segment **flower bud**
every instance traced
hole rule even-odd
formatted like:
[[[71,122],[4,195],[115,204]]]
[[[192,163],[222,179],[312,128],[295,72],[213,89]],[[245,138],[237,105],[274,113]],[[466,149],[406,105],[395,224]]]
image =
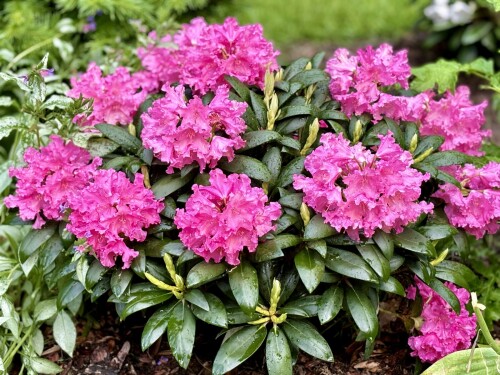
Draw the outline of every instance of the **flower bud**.
[[[316,117],[309,127],[309,134],[305,144],[300,153],[302,156],[306,155],[306,154],[309,149],[314,143],[316,141],[319,129],[319,121]]]

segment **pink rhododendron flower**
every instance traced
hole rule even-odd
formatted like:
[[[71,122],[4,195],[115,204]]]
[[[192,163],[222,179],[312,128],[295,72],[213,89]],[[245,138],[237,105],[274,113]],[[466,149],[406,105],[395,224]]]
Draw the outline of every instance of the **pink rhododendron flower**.
[[[151,149],[160,160],[170,163],[166,173],[173,173],[174,168],[181,168],[194,162],[198,163],[202,171],[207,165],[212,169],[222,157],[226,157],[230,162],[234,157],[234,150],[244,147],[245,143],[241,137],[247,126],[241,117],[246,109],[247,103],[228,100],[229,89],[226,85],[218,87],[212,100],[208,105],[204,105],[200,97],[195,96],[186,103],[183,86],[171,87],[165,86],[164,90],[166,94],[164,98],[155,101],[148,111],[142,115],[143,125],[142,138],[145,146]]]
[[[138,54],[145,68],[156,75],[161,83],[170,84],[177,81],[190,86],[198,93],[204,94],[209,91],[213,91],[219,86],[226,83],[224,76],[230,75],[249,85],[256,85],[263,88],[266,69],[277,70],[278,66],[276,59],[279,52],[274,50],[273,45],[263,37],[262,26],[257,24],[253,25],[240,26],[234,18],[227,18],[223,24],[207,24],[203,18],[199,17],[194,19],[188,24],[183,25],[181,30],[172,37],[168,36],[161,39],[159,43],[138,50]]]
[[[115,265],[116,258],[120,256],[123,262],[123,268],[128,268],[138,252],[126,246],[125,240],[145,241],[147,232],[143,229],[160,222],[159,214],[164,207],[163,203],[156,200],[151,190],[144,187],[142,174],[136,174],[134,182],[130,182],[124,173],[111,170],[98,170],[94,175],[93,182],[71,197],[69,204],[72,210],[67,229],[81,239],[86,239],[87,244],[104,266],[111,267]]]
[[[487,105],[487,100],[478,105],[473,105],[469,98],[470,92],[468,87],[464,86],[459,86],[454,94],[447,92],[441,100],[437,101],[430,101],[429,106],[428,113],[423,117],[420,131],[422,135],[440,135],[444,137],[445,141],[441,147],[441,150],[454,150],[476,156],[484,155],[480,150],[483,138],[487,137],[491,135],[491,131],[481,131],[480,128],[485,123],[484,110]]]
[[[272,202],[267,205],[268,199],[263,190],[257,187],[252,187],[249,177],[243,174],[232,174],[226,177],[220,169],[210,170],[210,186],[193,185],[193,193],[186,203],[185,209],[178,209],[173,223],[180,229],[179,236],[184,245],[207,261],[212,259],[216,262],[220,262],[224,258],[228,264],[235,265],[239,264],[239,254],[246,247],[249,252],[254,252],[258,244],[258,238],[275,229],[272,222],[281,216],[281,208],[278,203]]]
[[[65,143],[63,139],[56,135],[51,135],[49,144],[39,150],[30,147],[25,151],[24,160],[27,166],[18,168],[10,168],[9,175],[18,179],[16,186],[16,194],[8,196],[4,200],[5,205],[10,208],[18,207],[20,217],[24,220],[30,220],[35,219],[34,228],[39,229],[45,224],[46,219],[55,220],[63,220],[64,211],[68,208],[68,200],[73,194],[77,193],[86,186],[101,162],[100,158],[92,159],[91,155],[86,150],[76,146],[71,142]]]
[[[420,185],[431,177],[427,174],[423,174],[410,167],[413,162],[411,154],[395,143],[391,133],[385,136],[380,136],[381,142],[375,153],[367,149],[360,143],[353,146],[341,135],[329,133],[321,136],[321,145],[305,159],[305,168],[313,176],[294,175],[294,188],[304,192],[304,202],[322,215],[325,221],[338,231],[345,230],[352,239],[359,240],[359,231],[370,238],[378,227],[387,233],[393,230],[398,234],[408,223],[416,220],[420,214],[432,212],[433,204],[418,201],[421,191]]]
[[[140,90],[142,84],[131,75],[125,67],[118,67],[114,73],[103,78],[101,70],[95,63],[91,63],[87,71],[79,77],[72,77],[71,80],[72,89],[68,91],[67,95],[74,98],[83,97],[93,99],[93,110],[91,115],[87,117],[79,115],[73,120],[83,126],[90,126],[102,123],[126,125],[130,124],[140,105],[145,99],[147,95],[147,90]]]
[[[460,313],[456,314],[446,301],[428,286],[415,276],[415,283],[422,298],[423,306],[421,316],[423,322],[421,326],[416,328],[420,331],[421,335],[409,337],[408,344],[413,351],[410,355],[417,356],[424,362],[434,362],[453,352],[470,348],[472,340],[476,333],[476,317],[473,313],[470,317],[465,307],[470,298],[470,294],[466,289],[457,287],[453,284],[448,282],[444,283],[457,297],[460,303]],[[408,288],[407,297],[411,299],[415,299],[416,293],[416,288],[412,286]]]
[[[483,237],[487,233],[496,233],[500,227],[499,223],[500,219],[500,163],[491,162],[481,168],[477,168],[472,165],[468,164],[454,173],[456,179],[461,183],[462,189],[450,184],[444,184],[433,196],[443,199],[446,204],[444,210],[451,224],[462,228],[467,232],[479,238]]]

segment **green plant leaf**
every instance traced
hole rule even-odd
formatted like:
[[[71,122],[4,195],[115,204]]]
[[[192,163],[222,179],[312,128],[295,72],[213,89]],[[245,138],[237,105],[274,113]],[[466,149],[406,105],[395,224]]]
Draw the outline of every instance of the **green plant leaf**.
[[[285,166],[282,170],[278,178],[277,182],[277,186],[281,187],[285,187],[289,185],[293,182],[293,176],[296,174],[301,174],[304,168],[304,163],[305,157],[300,156],[294,159]]]
[[[279,147],[271,147],[266,153],[263,157],[262,161],[267,167],[271,174],[271,179],[269,183],[274,184],[277,180],[281,171],[282,161],[281,153]]]
[[[321,281],[323,274],[325,270],[325,262],[323,258],[315,251],[306,248],[302,250],[295,256],[294,261],[298,272],[302,282],[310,294],[315,290]]]
[[[259,160],[248,156],[242,155],[235,155],[234,159],[230,162],[224,161],[219,162],[219,167],[224,170],[233,173],[239,173],[245,174],[252,178],[265,182],[269,182],[271,179],[271,174],[269,170],[265,164]]]
[[[126,291],[130,284],[133,276],[133,272],[129,270],[120,270],[116,269],[113,273],[111,277],[110,284],[112,292],[118,297],[119,297]]]
[[[354,321],[360,330],[365,333],[369,340],[373,341],[378,333],[378,319],[377,314],[372,302],[361,288],[356,288],[352,286],[348,286],[346,292],[346,305]]]
[[[347,122],[348,118],[343,112],[335,110],[323,110],[318,113],[318,118],[325,120],[343,120]]]
[[[214,361],[212,371],[214,375],[223,375],[236,367],[242,363],[257,351],[264,341],[266,337],[267,331],[259,326],[245,326],[234,333],[222,343]]]
[[[292,79],[295,75],[303,71],[307,65],[310,61],[311,60],[305,57],[298,58],[300,59],[295,60],[291,63],[284,69],[283,76],[284,80],[288,81]]]
[[[309,222],[305,227],[304,232],[304,240],[316,240],[328,237],[336,234],[335,229],[328,224],[324,222],[324,220],[321,215],[314,215]]]
[[[422,92],[431,89],[436,85],[440,94],[448,90],[454,91],[458,79],[458,75],[461,70],[461,65],[457,62],[440,59],[436,62],[412,69],[412,74],[416,77],[411,83],[411,88],[419,92]]]
[[[280,121],[287,118],[297,116],[309,116],[311,113],[311,107],[306,105],[298,106],[300,105],[295,105],[291,106],[288,106],[281,108],[281,112],[279,117],[278,118],[279,122]]]
[[[272,239],[264,242],[258,245],[255,254],[255,262],[262,262],[278,258],[285,256],[276,240]]]
[[[500,357],[491,347],[477,347],[472,349],[457,351],[446,356],[432,365],[424,371],[421,375],[462,375],[466,374],[479,375],[493,374],[498,373],[498,369],[500,364]]]
[[[94,126],[104,135],[111,140],[118,144],[126,150],[131,152],[136,153],[142,148],[142,144],[140,140],[131,134],[129,133],[127,129],[116,125],[106,124],[98,124]]]
[[[333,354],[326,340],[320,335],[312,324],[305,320],[287,319],[282,327],[287,337],[292,344],[310,355],[328,362],[333,362]]]
[[[76,344],[76,329],[74,324],[70,316],[62,309],[57,315],[53,325],[53,331],[54,339],[64,352],[65,352],[71,357],[73,356],[73,352]]]
[[[96,156],[101,157],[105,156],[119,148],[120,146],[119,144],[107,138],[93,137],[88,140],[87,143],[86,148],[92,156]]]
[[[250,314],[255,311],[258,300],[258,292],[259,288],[258,281],[257,272],[253,266],[248,261],[242,261],[238,266],[234,268],[228,273],[231,290],[237,302],[245,313]]]
[[[205,293],[205,297],[208,303],[209,309],[207,310],[202,309],[197,306],[192,306],[192,311],[195,316],[199,319],[207,323],[218,327],[227,328],[228,324],[228,319],[225,305],[220,299],[213,294],[209,293]]]
[[[175,173],[163,177],[154,183],[151,188],[154,194],[157,199],[161,198],[165,198],[185,185],[192,179],[194,173],[188,173],[185,177],[180,177],[179,173]]]
[[[344,298],[344,291],[342,287],[338,286],[332,286],[325,291],[318,301],[318,317],[321,324],[323,325],[334,319],[342,307],[343,302]]]
[[[390,267],[389,261],[376,246],[367,244],[365,245],[357,245],[357,248],[360,253],[362,257],[371,267],[384,282],[389,278],[391,272]]]
[[[485,36],[490,33],[495,26],[495,24],[489,21],[476,21],[466,26],[462,34],[461,39],[461,43],[465,46],[473,44],[481,40]]]
[[[250,91],[248,87],[235,77],[234,77],[226,75],[224,77],[225,79],[243,100],[243,101],[248,102],[250,99]]]
[[[38,357],[30,357],[29,359],[30,367],[38,374],[58,374],[63,371],[63,369],[55,363],[47,359]]]
[[[276,375],[292,375],[292,360],[291,353],[287,338],[283,331],[278,327],[274,330],[270,330],[267,336],[266,345],[266,365],[269,374]]]
[[[165,307],[160,308],[150,317],[146,323],[142,332],[141,339],[141,347],[144,352],[147,349],[155,342],[165,333],[167,329],[168,321],[175,306],[181,302],[177,301],[172,303]]]
[[[432,224],[432,225],[417,227],[417,231],[425,236],[431,240],[438,240],[446,238],[454,235],[458,233],[458,230],[454,227],[450,225],[446,224]]]
[[[382,230],[378,229],[372,238],[387,259],[389,260],[392,258],[394,251],[394,243],[390,234],[386,233]]]
[[[159,290],[150,290],[135,296],[132,300],[128,302],[120,313],[120,319],[122,320],[134,313],[141,310],[160,304],[166,301],[172,297],[171,293],[164,290],[157,289]]]
[[[280,205],[297,210],[299,210],[303,201],[303,198],[304,194],[300,193],[293,193],[282,196],[279,200]]]
[[[428,238],[416,231],[412,229],[407,227],[404,231],[398,234],[393,234],[392,238],[394,242],[398,247],[418,253],[425,254],[435,258],[436,256],[436,251],[434,247]]]
[[[279,309],[280,313],[287,313],[288,315],[292,315],[304,317],[312,317],[317,315],[318,311],[318,301],[321,296],[313,295],[308,295],[294,300],[289,302],[285,305]]]
[[[57,314],[56,298],[54,298],[50,299],[44,300],[36,304],[33,314],[37,322],[43,322],[49,319],[50,319]]]
[[[184,298],[194,306],[196,306],[206,311],[209,311],[209,306],[208,302],[203,293],[203,292],[197,289],[191,289],[184,293]]]
[[[243,151],[248,150],[267,143],[277,140],[281,138],[280,134],[274,131],[268,130],[259,130],[257,131],[253,131],[245,133],[242,137],[246,142],[245,146],[239,150]]]
[[[191,268],[187,275],[186,280],[186,284],[187,288],[196,288],[211,281],[215,280],[223,276],[226,271],[226,266],[222,263],[212,263],[200,262]]]
[[[263,129],[267,127],[267,109],[261,97],[254,92],[253,91],[249,91],[250,95],[250,101],[252,108],[259,123],[259,127]]]
[[[24,262],[48,240],[55,233],[56,227],[54,224],[47,224],[44,228],[37,230],[32,229],[24,238],[19,247],[19,258],[21,262]]]
[[[294,75],[290,80],[291,83],[296,82],[301,83],[305,87],[312,85],[321,81],[327,80],[331,79],[324,70],[316,69],[308,69],[310,70],[305,70]]]
[[[379,289],[388,292],[396,294],[405,297],[406,295],[405,289],[401,283],[395,278],[391,276],[386,280],[385,281],[381,281],[379,285]]]
[[[21,128],[21,119],[17,117],[9,116],[5,116],[1,118],[0,119],[0,139],[7,137],[11,132],[13,130]]]
[[[175,358],[181,367],[185,369],[188,367],[194,345],[196,328],[196,320],[193,314],[186,304],[182,303],[176,304],[171,313],[167,325],[167,332],[169,345]]]
[[[460,164],[471,163],[475,160],[472,156],[456,151],[441,151],[443,152],[438,152],[430,155],[425,159],[425,163],[430,165],[436,167],[446,166]]]
[[[340,274],[357,279],[371,282],[379,284],[379,281],[375,273],[369,265],[359,256],[351,252],[335,248],[328,248],[328,252],[325,259],[328,268]]]
[[[429,286],[441,296],[452,308],[458,315],[461,310],[460,303],[456,295],[447,287],[440,281],[434,278],[430,281]]]
[[[70,282],[65,283],[59,291],[57,299],[57,305],[59,309],[60,309],[66,306],[83,292],[84,287],[79,281],[73,280],[68,281]]]
[[[109,269],[102,266],[102,265],[98,259],[94,259],[90,265],[85,278],[85,287],[87,290],[91,290],[108,270]]]
[[[444,260],[436,266],[436,272],[435,276],[440,279],[448,281],[470,290],[470,284],[474,284],[478,278],[473,271],[463,264],[455,261]]]

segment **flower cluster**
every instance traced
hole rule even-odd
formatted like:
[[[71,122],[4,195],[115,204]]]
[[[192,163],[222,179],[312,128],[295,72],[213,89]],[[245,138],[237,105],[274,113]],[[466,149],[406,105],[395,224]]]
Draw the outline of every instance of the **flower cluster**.
[[[130,74],[126,68],[122,67],[118,67],[113,74],[103,77],[101,69],[94,63],[90,63],[87,72],[78,77],[72,77],[71,82],[72,88],[68,91],[67,95],[74,98],[78,98],[82,96],[89,99],[93,99],[93,111],[88,117],[84,115],[79,115],[75,117],[74,121],[83,126],[91,126],[102,123],[128,125],[133,119],[140,105],[145,99],[148,93],[148,86],[141,90],[142,86],[141,80]]]
[[[70,197],[86,186],[98,167],[101,163],[101,159],[97,158],[93,160],[90,154],[84,149],[77,147],[71,142],[65,143],[63,139],[52,134],[50,143],[39,150],[28,148],[24,154],[24,160],[28,165],[20,168],[10,168],[9,175],[18,179],[16,187],[16,195],[10,195],[4,199],[5,205],[10,208],[18,207],[20,217],[24,220],[35,220],[33,227],[38,230],[46,223],[45,219],[56,220],[61,220],[67,208]]]
[[[184,209],[178,209],[174,221],[175,225],[180,229],[179,236],[184,245],[203,258],[208,262],[210,258],[219,263],[224,257],[226,262],[232,265],[239,265],[239,253],[246,247],[250,253],[255,251],[258,244],[258,238],[275,229],[272,222],[281,216],[281,207],[276,201],[266,205],[268,198],[261,188],[251,187],[251,182],[247,175],[239,174],[232,174],[226,177],[220,169],[210,171],[210,186],[193,185],[193,193],[187,201]]]
[[[170,163],[166,173],[173,173],[174,168],[181,168],[194,162],[198,164],[202,171],[207,165],[212,169],[222,157],[226,157],[230,162],[234,157],[234,150],[244,147],[245,143],[241,136],[246,128],[246,124],[241,117],[247,108],[247,103],[228,100],[229,88],[223,85],[218,87],[214,97],[208,105],[204,105],[201,98],[196,96],[186,102],[184,95],[184,86],[174,87],[164,86],[165,94],[164,98],[156,100],[147,112],[142,115],[143,127],[142,138],[145,146],[151,149],[160,160]]]
[[[469,98],[470,92],[468,87],[464,86],[459,86],[454,94],[447,92],[441,100],[437,101],[430,101],[428,111],[422,119],[422,124],[420,131],[422,135],[440,135],[444,137],[445,141],[441,147],[442,150],[453,150],[476,156],[481,156],[480,148],[482,143],[483,138],[491,135],[491,131],[481,131],[480,128],[485,123],[484,110],[487,105],[487,100],[478,105],[473,105]]]
[[[321,137],[322,145],[308,155],[305,161],[305,167],[312,177],[300,175],[294,176],[294,188],[304,191],[304,202],[322,215],[326,222],[340,232],[343,228],[352,239],[359,240],[359,230],[363,231],[364,236],[371,237],[378,227],[387,233],[393,230],[398,233],[402,231],[404,226],[418,218],[421,213],[429,213],[434,208],[432,204],[418,201],[421,191],[420,185],[431,177],[427,173],[425,175],[410,167],[413,161],[410,153],[395,143],[391,133],[380,137],[381,142],[374,154],[359,143],[353,146],[343,136],[329,133]]]
[[[107,267],[111,267],[115,265],[116,256],[121,256],[124,268],[130,267],[132,261],[139,253],[125,245],[125,238],[137,241],[142,241],[146,239],[147,232],[143,229],[160,222],[159,214],[164,207],[163,203],[156,200],[151,190],[144,187],[142,174],[136,174],[132,184],[123,172],[117,172],[113,170],[98,170],[93,177],[93,182],[71,197],[70,202],[71,212],[67,229],[79,238],[84,238],[102,264]]]
[[[453,184],[444,184],[439,191],[434,194],[435,197],[443,199],[446,204],[444,210],[450,222],[455,226],[463,228],[469,233],[479,238],[483,237],[487,233],[496,233],[500,227],[499,223],[500,219],[500,163],[491,162],[481,168],[477,168],[472,165],[467,164],[462,168],[455,172],[455,176],[461,184],[462,190]]]
[[[223,24],[207,24],[203,18],[195,18],[172,37],[161,38],[159,45],[153,45],[138,50],[138,54],[145,69],[154,73],[162,83],[170,84],[176,81],[189,85],[199,93],[203,94],[225,83],[224,75],[232,75],[247,84],[263,87],[265,73],[267,69],[277,70],[278,66],[276,60],[278,52],[274,50],[272,44],[263,37],[262,26],[257,24],[253,25],[239,26],[235,18],[227,18]]]
[[[351,56],[346,49],[337,49],[331,59],[327,61],[326,70],[330,75],[331,79],[329,87],[332,97],[340,102],[343,110],[348,116],[369,113],[373,115],[374,120],[379,121],[384,115],[396,120],[415,121],[421,118],[432,95],[426,92],[413,97],[396,96],[386,92],[389,87],[397,85],[403,88],[408,88],[408,82],[411,72],[407,57],[407,51],[400,51],[394,54],[391,45],[383,44],[378,48],[374,50],[371,46],[357,51],[357,55]]]
[[[423,321],[421,326],[416,328],[420,331],[421,335],[409,337],[408,344],[413,351],[410,355],[417,356],[424,362],[434,362],[453,352],[469,348],[472,340],[476,333],[476,318],[474,314],[470,316],[465,307],[470,298],[470,294],[466,289],[457,287],[453,284],[448,282],[444,283],[457,297],[460,303],[460,313],[456,314],[445,300],[415,276],[415,283],[417,287],[410,286],[407,291],[407,297],[410,299],[415,299],[417,290],[422,298],[423,306],[421,316]]]

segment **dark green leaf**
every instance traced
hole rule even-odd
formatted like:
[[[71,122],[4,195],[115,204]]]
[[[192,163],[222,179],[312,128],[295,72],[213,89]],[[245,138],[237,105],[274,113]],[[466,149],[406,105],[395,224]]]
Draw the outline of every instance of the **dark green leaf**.
[[[340,274],[357,279],[372,282],[378,284],[379,281],[376,275],[369,265],[359,256],[351,252],[334,248],[328,248],[328,252],[325,261],[328,268]]]
[[[280,134],[274,131],[266,130],[260,130],[256,131],[246,132],[242,137],[246,142],[245,146],[240,150],[243,151],[248,150],[261,145],[281,138]]]
[[[288,81],[300,72],[304,71],[305,68],[310,61],[311,60],[305,57],[302,57],[293,61],[291,64],[286,67],[283,73],[283,78]]]
[[[387,280],[391,272],[390,268],[390,264],[388,260],[378,249],[379,248],[374,245],[365,244],[367,245],[357,245],[357,248],[360,253],[362,257],[372,268],[383,281]]]
[[[214,361],[212,371],[214,375],[223,375],[236,367],[242,363],[258,350],[266,338],[267,331],[259,326],[245,326],[233,334],[226,340],[222,344],[218,352]]]
[[[431,240],[438,240],[446,238],[454,235],[458,233],[458,230],[454,227],[450,225],[444,224],[435,224],[427,226],[422,226],[417,228],[418,232],[419,232]]]
[[[159,309],[150,317],[146,323],[142,332],[141,339],[141,347],[144,352],[147,349],[165,333],[167,329],[167,325],[172,311],[175,306],[182,302],[174,302],[165,307]]]
[[[209,311],[209,305],[207,300],[205,296],[200,290],[196,289],[190,289],[184,293],[184,298],[193,305],[198,307],[206,311]]]
[[[406,296],[405,289],[401,283],[396,279],[394,277],[390,276],[386,281],[381,281],[379,288],[381,290],[399,295],[404,297]]]
[[[318,311],[318,303],[320,296],[314,295],[307,295],[309,296],[299,297],[299,298],[289,302],[285,305],[279,309],[280,313],[287,313],[288,315],[292,315],[304,317],[312,317],[317,315]]]
[[[255,254],[255,262],[262,262],[285,256],[278,244],[275,240],[268,240],[258,245]]]
[[[256,320],[262,317],[255,312],[249,315],[245,314],[237,304],[230,303],[226,303],[225,306],[226,306],[227,318],[228,324],[232,325],[241,324]]]
[[[186,279],[186,286],[189,288],[196,288],[211,281],[215,280],[223,276],[226,271],[226,266],[222,263],[209,263],[201,262],[194,265],[188,273]]]
[[[413,154],[415,158],[419,156],[432,147],[433,151],[437,151],[439,148],[444,142],[444,138],[440,136],[426,136],[421,138]]]
[[[487,21],[476,21],[467,25],[461,36],[461,41],[463,45],[470,45],[475,43],[482,39],[485,36],[491,32],[493,27],[494,27],[494,23]]]
[[[231,86],[242,99],[246,102],[248,102],[250,98],[250,91],[248,87],[235,77],[225,75],[225,79]]]
[[[269,182],[271,179],[271,173],[265,164],[258,160],[254,158],[248,156],[242,155],[236,155],[231,162],[223,161],[219,162],[219,167],[224,170],[229,172],[236,173],[240,173],[245,174],[252,178],[256,179],[260,181]]]
[[[176,191],[188,183],[193,177],[193,173],[190,173],[182,178],[178,173],[173,174],[165,176],[153,184],[151,188],[154,194],[157,199],[166,197],[172,193]]]
[[[311,113],[311,107],[306,105],[301,106],[297,105],[293,106],[289,106],[281,108],[281,112],[278,118],[278,121],[280,121],[287,118],[297,116],[309,116]]]
[[[73,280],[68,281],[70,282],[65,283],[63,287],[60,290],[57,299],[57,304],[59,309],[60,309],[66,306],[83,292],[84,287],[79,281]]]
[[[372,238],[384,255],[389,261],[392,257],[394,252],[394,244],[391,235],[379,229],[377,229],[377,230]]]
[[[175,358],[181,367],[185,369],[188,367],[194,345],[196,326],[196,320],[193,314],[186,304],[182,303],[178,303],[173,309],[169,318],[167,325],[167,332],[169,345]]]
[[[259,123],[260,127],[260,128],[264,129],[267,128],[267,109],[261,97],[254,92],[253,91],[249,91],[250,95],[250,102],[256,117]]]
[[[135,297],[129,302],[126,305],[119,315],[121,320],[125,319],[128,316],[136,312],[162,303],[166,301],[173,296],[171,293],[164,290],[159,289],[145,292]]]
[[[305,87],[309,86],[321,81],[330,79],[328,75],[323,70],[317,69],[309,69],[296,74],[293,78],[290,79],[290,82],[296,82],[300,83]]]
[[[429,286],[441,296],[452,308],[458,315],[461,309],[459,300],[455,294],[440,281],[434,278],[430,281]]]
[[[134,136],[129,133],[127,129],[116,125],[106,124],[99,124],[94,126],[97,129],[108,138],[118,144],[126,150],[131,152],[136,153],[142,148],[142,144],[140,140]]]
[[[346,305],[354,321],[360,330],[367,335],[370,340],[374,340],[378,332],[378,319],[377,314],[372,302],[363,290],[348,285],[346,292]]]
[[[349,119],[348,118],[343,112],[335,110],[323,110],[318,113],[318,117],[319,119],[328,120],[343,120],[347,121]]]
[[[280,275],[279,279],[281,283],[281,293],[278,305],[284,304],[287,300],[292,294],[292,293],[296,291],[300,278],[300,277],[294,267],[289,269],[285,272]]]
[[[470,290],[470,284],[474,284],[477,280],[477,276],[475,275],[473,271],[463,264],[455,261],[444,260],[436,266],[436,272],[435,276],[440,279],[448,281]]]
[[[336,232],[334,228],[324,222],[324,220],[321,215],[315,215],[309,222],[306,226],[304,232],[304,240],[316,240],[328,237],[334,235]]]
[[[303,239],[299,236],[291,234],[283,234],[276,236],[274,240],[281,250],[282,249],[293,247],[301,243]]]
[[[326,256],[327,252],[327,248],[326,241],[322,240],[317,240],[315,241],[311,241],[307,242],[307,247],[316,251],[324,258]]]
[[[258,300],[258,292],[259,288],[258,281],[257,272],[253,266],[248,261],[242,261],[238,266],[234,268],[228,273],[230,285],[233,295],[243,311],[248,314],[254,313]]]
[[[56,342],[61,348],[65,352],[66,352],[71,358],[76,344],[76,331],[75,326],[72,320],[68,314],[62,309],[57,315],[53,325],[53,332],[54,338]]]
[[[293,193],[284,196],[279,199],[279,202],[281,206],[292,208],[296,210],[299,210],[303,201],[303,198],[304,194],[300,193]]]
[[[282,330],[278,327],[274,330],[270,330],[267,336],[266,345],[266,362],[268,373],[274,375],[292,375],[292,361],[290,349],[286,336]]]
[[[344,290],[339,286],[332,286],[325,291],[321,297],[318,302],[318,317],[321,324],[325,324],[333,319],[338,313],[342,307],[343,302],[344,298]]]
[[[315,250],[310,250],[306,248],[302,250],[295,256],[294,261],[298,272],[303,284],[310,293],[314,291],[319,284],[322,278],[325,268],[325,263],[322,257]]]
[[[278,234],[282,232],[293,225],[299,220],[299,216],[297,215],[293,215],[285,214],[280,217],[276,223],[276,228],[274,232],[272,233],[277,234]]]
[[[129,270],[115,270],[111,277],[110,284],[112,292],[118,297],[119,297],[126,291],[129,286],[133,276],[133,272]]]
[[[131,265],[131,268],[134,273],[142,278],[145,278],[146,264],[146,256],[145,251],[142,250],[138,251],[139,255],[134,259]]]
[[[283,329],[290,342],[295,346],[314,357],[331,362],[333,361],[333,354],[326,340],[320,335],[312,324],[303,320],[287,319],[283,325]]]
[[[89,139],[87,143],[86,148],[92,156],[96,156],[101,157],[105,156],[114,151],[121,146],[110,139],[97,137],[94,137]]]
[[[469,163],[473,163],[473,157],[457,151],[443,151],[436,153],[432,154],[425,159],[425,163],[437,167],[446,166],[460,164]]]
[[[277,180],[281,171],[281,166],[282,162],[281,153],[278,147],[271,147],[266,153],[263,157],[262,161],[267,167],[271,174],[271,178],[270,182],[274,184]]]
[[[52,236],[55,232],[56,226],[52,224],[47,224],[44,228],[37,230],[32,229],[24,238],[19,247],[19,258],[21,262],[24,262]]]
[[[404,136],[401,130],[401,126],[397,123],[389,118],[385,118],[385,121],[387,125],[389,130],[393,133],[393,136],[395,140],[400,146],[404,147]]]
[[[392,239],[396,245],[407,250],[419,253],[426,254],[433,257],[436,257],[436,252],[434,247],[427,237],[414,230],[410,228],[406,228],[402,233],[392,235]]]
[[[204,293],[209,306],[209,310],[207,311],[195,306],[192,307],[192,311],[197,318],[205,322],[218,327],[227,328],[228,324],[228,319],[225,306],[223,302],[219,298],[214,295],[210,293]]]

